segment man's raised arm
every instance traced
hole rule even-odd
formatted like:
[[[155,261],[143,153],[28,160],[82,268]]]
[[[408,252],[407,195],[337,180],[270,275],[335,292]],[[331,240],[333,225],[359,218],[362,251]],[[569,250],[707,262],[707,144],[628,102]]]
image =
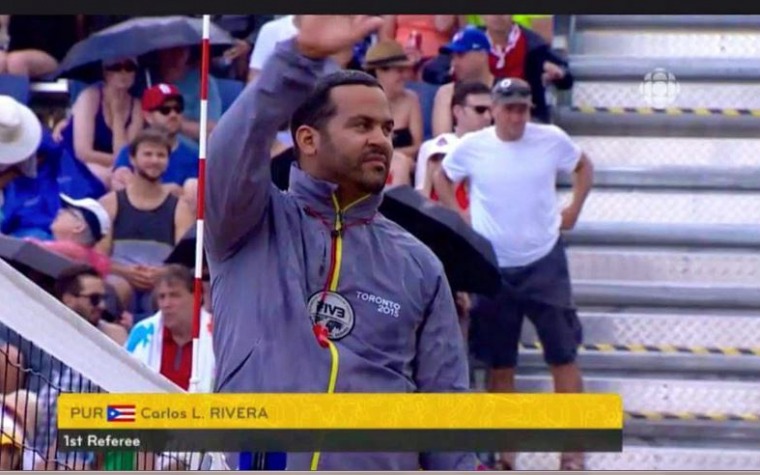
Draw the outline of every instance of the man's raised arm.
[[[280,125],[289,120],[292,113],[308,95],[319,77],[335,68],[334,64],[318,59],[310,59],[302,55],[296,45],[296,41],[292,39],[279,44],[262,71],[257,81],[248,85],[229,109],[220,119],[209,138],[207,167],[205,211],[207,250],[213,258],[222,260],[233,254],[253,230],[264,221],[271,194],[270,161],[270,148]]]

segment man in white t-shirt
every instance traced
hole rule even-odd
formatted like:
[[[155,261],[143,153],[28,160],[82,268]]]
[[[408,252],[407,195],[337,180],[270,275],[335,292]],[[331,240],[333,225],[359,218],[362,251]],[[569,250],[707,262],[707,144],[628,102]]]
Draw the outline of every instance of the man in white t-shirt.
[[[296,35],[298,31],[298,15],[286,15],[267,23],[262,26],[258,35],[252,51],[249,63],[249,69],[248,82],[252,82],[260,72],[267,60],[273,53],[277,43],[288,40]]]
[[[489,365],[488,390],[492,392],[512,392],[523,319],[526,315],[535,326],[544,351],[544,357],[551,370],[556,393],[579,393],[583,391],[582,377],[576,362],[577,349],[582,339],[582,330],[573,301],[567,260],[560,231],[573,228],[592,185],[594,165],[566,133],[556,126],[530,123],[531,93],[529,84],[521,79],[509,78],[496,83],[492,91],[494,126],[467,135],[446,155],[434,182],[443,203],[457,209],[453,193],[454,184],[468,178],[470,185],[470,213],[472,226],[493,244],[501,270],[504,287],[500,295],[492,299],[479,296],[472,311],[473,353]],[[574,177],[573,198],[569,206],[560,212],[556,192],[557,172],[573,173]],[[563,454],[560,467],[564,470],[583,469],[582,453]],[[504,465],[513,465],[513,454],[501,454]]]

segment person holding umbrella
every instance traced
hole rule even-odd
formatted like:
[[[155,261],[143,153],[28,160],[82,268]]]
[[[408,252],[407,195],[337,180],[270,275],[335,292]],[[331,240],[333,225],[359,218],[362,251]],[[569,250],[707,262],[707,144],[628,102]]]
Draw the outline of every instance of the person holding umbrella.
[[[375,78],[361,71],[338,71],[326,58],[364,38],[383,24],[380,17],[303,15],[296,38],[280,43],[255,82],[250,84],[218,123],[209,140],[205,219],[206,247],[211,274],[214,317],[214,351],[218,368],[215,390],[220,393],[291,392],[463,392],[469,390],[468,362],[451,291],[441,263],[430,250],[397,225],[377,213],[392,157],[393,118],[388,100]],[[287,470],[475,470],[479,463],[472,453],[324,453],[287,453]],[[271,184],[270,146],[278,127],[290,118],[299,164],[291,170],[290,190],[284,194]]]
[[[143,126],[143,120],[139,100],[130,94],[130,89],[134,85],[136,73],[138,68],[136,58],[115,58],[102,61],[103,81],[88,87],[79,94],[72,107],[72,115],[61,132],[61,139],[67,151],[82,162],[89,171],[86,175],[95,190],[92,197],[96,199],[103,195],[109,187],[111,172],[117,153],[133,139]]]

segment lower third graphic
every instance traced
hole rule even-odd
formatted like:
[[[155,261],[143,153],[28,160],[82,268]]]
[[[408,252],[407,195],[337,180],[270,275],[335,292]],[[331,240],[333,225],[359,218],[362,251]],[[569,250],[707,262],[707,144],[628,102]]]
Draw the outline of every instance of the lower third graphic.
[[[136,418],[136,405],[108,405],[107,408],[107,422],[134,422]]]

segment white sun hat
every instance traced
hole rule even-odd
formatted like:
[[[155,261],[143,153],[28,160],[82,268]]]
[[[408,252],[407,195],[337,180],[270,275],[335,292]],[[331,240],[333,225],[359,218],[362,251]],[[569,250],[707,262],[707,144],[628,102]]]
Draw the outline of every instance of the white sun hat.
[[[0,95],[0,165],[14,165],[27,159],[35,153],[39,146],[42,136],[42,127],[37,117],[29,108],[7,95]]]

